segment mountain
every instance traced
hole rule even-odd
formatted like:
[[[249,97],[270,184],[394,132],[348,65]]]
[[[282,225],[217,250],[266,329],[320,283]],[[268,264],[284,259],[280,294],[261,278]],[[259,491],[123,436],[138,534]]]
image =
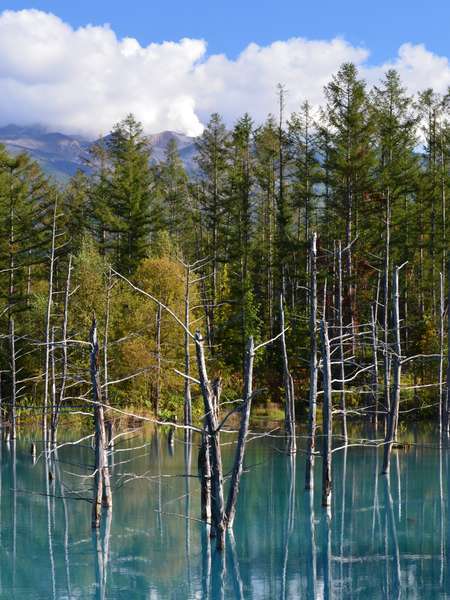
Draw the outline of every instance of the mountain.
[[[15,155],[21,152],[26,152],[39,163],[45,172],[61,182],[66,181],[80,169],[87,170],[85,163],[92,142],[80,136],[52,132],[41,126],[19,126],[11,124],[0,128],[0,144],[3,144],[10,153]],[[178,145],[180,156],[188,172],[192,173],[196,171],[195,156],[195,138],[171,131],[165,131],[160,133],[148,135],[152,148],[152,162],[158,162],[163,160],[166,147],[170,139],[175,139]]]

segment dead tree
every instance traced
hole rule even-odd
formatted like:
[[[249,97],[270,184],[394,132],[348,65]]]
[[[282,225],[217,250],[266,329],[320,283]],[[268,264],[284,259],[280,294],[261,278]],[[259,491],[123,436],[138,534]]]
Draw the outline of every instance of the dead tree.
[[[395,339],[393,353],[392,367],[393,373],[393,378],[391,390],[390,407],[388,418],[388,425],[385,439],[383,467],[382,474],[389,474],[391,453],[397,430],[399,411],[400,395],[401,373],[402,360],[401,355],[400,320],[399,309],[399,273],[400,267],[396,266],[393,273],[392,305],[393,313],[393,327]]]
[[[447,279],[448,283],[447,310],[447,371],[446,375],[447,379],[447,385],[446,396],[444,404],[443,429],[445,437],[448,437],[449,433],[449,421],[450,399],[450,251],[448,257],[448,275]]]
[[[208,378],[205,359],[203,339],[198,330],[195,335],[196,352],[198,369],[200,384],[204,405],[204,409],[207,427],[207,434],[209,438],[211,467],[211,512],[213,529],[213,533],[216,537],[217,550],[223,550],[225,541],[224,505],[222,461],[217,419],[214,405],[213,390]]]
[[[159,303],[157,307],[156,318],[156,357],[157,361],[156,372],[156,379],[153,402],[154,410],[155,415],[158,416],[159,412],[159,407],[161,391],[161,328],[162,312],[162,308]]]
[[[285,324],[284,305],[283,294],[280,294],[280,329],[281,333],[280,337],[282,354],[283,368],[283,380],[285,392],[285,428],[287,440],[287,444],[286,449],[288,453],[296,453],[296,438],[295,415],[294,385],[292,376],[289,370],[285,333]]]
[[[2,384],[2,371],[0,371],[0,439],[1,439],[3,423],[3,403]]]
[[[241,419],[231,479],[230,489],[228,494],[225,517],[227,526],[232,529],[235,516],[237,499],[238,495],[241,476],[243,471],[245,447],[249,427],[253,389],[253,383],[254,346],[253,337],[249,337],[245,354],[244,369],[244,384],[243,397],[241,409]]]
[[[58,397],[54,403],[50,427],[51,425],[51,440],[52,446],[55,446],[57,442],[57,430],[59,421],[60,411],[64,400],[68,374],[68,346],[67,341],[68,323],[69,303],[71,291],[72,256],[73,255],[69,255],[67,274],[64,296],[63,321],[62,324],[62,339],[61,343],[62,351],[62,363],[61,382]],[[55,351],[55,347],[53,347],[53,352]]]
[[[310,274],[310,307],[309,324],[310,346],[310,377],[309,400],[308,430],[305,481],[305,489],[313,489],[314,456],[315,448],[316,419],[317,407],[317,382],[318,376],[316,324],[317,322],[317,250],[316,245],[317,237],[315,232],[311,237],[310,250],[310,264],[309,268]]]
[[[91,351],[90,356],[90,369],[94,408],[95,442],[95,461],[94,484],[94,492],[92,510],[92,527],[97,529],[100,525],[102,502],[105,507],[110,509],[112,506],[112,497],[108,463],[106,450],[107,446],[101,388],[99,368],[99,351],[97,329],[97,323],[94,315],[92,323],[90,334]]]
[[[384,407],[388,414],[390,410],[390,376],[391,362],[389,350],[389,282],[390,260],[390,233],[391,217],[390,194],[388,193],[386,197],[385,239],[384,274],[384,280],[383,321],[384,345],[383,349],[384,371]]]
[[[103,376],[104,384],[103,386],[104,392],[103,396],[105,405],[109,405],[109,373],[108,354],[109,332],[111,301],[111,293],[113,286],[111,266],[108,270],[108,277],[106,285],[106,301],[105,314],[104,333],[103,356]],[[114,436],[113,427],[113,422],[108,413],[107,407],[105,410],[105,421],[106,433],[108,444],[111,444]]]
[[[186,265],[185,268],[186,273],[185,284],[185,295],[184,302],[185,306],[184,315],[184,322],[185,326],[184,337],[184,367],[185,371],[184,388],[184,424],[188,426],[192,425],[192,402],[190,382],[190,337],[188,333],[190,324],[190,265]]]
[[[320,328],[321,340],[322,359],[323,389],[322,434],[323,438],[322,443],[322,507],[331,508],[331,495],[332,451],[332,385],[331,370],[330,347],[328,332],[328,325],[326,321],[322,319]]]
[[[343,304],[342,257],[342,245],[340,240],[338,243],[338,290],[337,297],[338,305],[337,307],[339,328],[339,357],[341,380],[340,400],[342,415],[342,436],[345,443],[348,441],[346,408],[345,383],[345,364],[344,341],[343,312]]]
[[[374,414],[373,421],[376,429],[378,425],[378,343],[377,328],[376,303],[371,306],[371,331],[372,353],[372,398]]]
[[[17,387],[16,355],[15,342],[15,325],[14,318],[10,316],[9,323],[9,331],[10,353],[11,386],[10,409],[10,435],[13,440],[16,439],[16,409]]]
[[[51,330],[51,317],[53,302],[53,285],[55,261],[56,241],[57,207],[57,200],[55,196],[53,211],[52,225],[51,246],[49,261],[49,273],[48,290],[45,323],[45,353],[44,376],[44,396],[42,422],[43,436],[44,445],[47,447],[48,441],[48,432],[47,427],[49,392],[49,379],[51,346],[50,342]]]
[[[444,342],[445,320],[444,285],[445,285],[443,273],[441,271],[440,276],[440,297],[439,324],[439,343],[440,347],[439,354],[439,419],[440,435],[444,436],[445,410],[445,406],[444,387],[443,383],[444,379]]]
[[[211,519],[211,474],[210,451],[208,430],[206,416],[204,418],[204,423],[198,457],[198,469],[201,491],[200,500],[201,498],[201,517],[205,522],[209,523]]]

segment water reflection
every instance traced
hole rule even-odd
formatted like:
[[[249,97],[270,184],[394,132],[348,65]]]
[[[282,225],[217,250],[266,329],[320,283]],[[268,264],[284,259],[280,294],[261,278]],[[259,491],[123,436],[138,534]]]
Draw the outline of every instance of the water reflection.
[[[26,436],[0,444],[0,598],[97,598],[101,600],[121,598],[240,599],[269,598],[352,599],[449,598],[450,548],[449,499],[450,487],[450,460],[447,447],[439,449],[432,434],[413,432],[419,446],[396,451],[390,477],[380,476],[381,456],[373,449],[349,448],[333,455],[334,469],[332,519],[327,516],[320,504],[320,488],[314,493],[304,490],[304,455],[288,456],[274,449],[274,440],[261,438],[250,445],[233,534],[228,535],[225,553],[218,553],[210,539],[208,525],[200,521],[200,492],[195,463],[199,441],[176,433],[173,444],[168,444],[166,432],[136,432],[128,439],[118,438],[115,446],[114,513],[105,512],[100,531],[92,532],[90,524],[89,480],[84,479],[93,460],[90,447],[64,447],[51,456],[39,455],[35,465],[30,456],[30,441]],[[225,473],[230,468],[234,447],[224,446]]]

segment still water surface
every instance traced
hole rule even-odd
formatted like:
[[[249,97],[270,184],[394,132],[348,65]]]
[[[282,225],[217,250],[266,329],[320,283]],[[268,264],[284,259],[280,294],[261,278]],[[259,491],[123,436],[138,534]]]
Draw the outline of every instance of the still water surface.
[[[94,457],[87,440],[83,447],[65,446],[59,450],[52,483],[45,477],[46,465],[42,459],[33,465],[29,438],[1,444],[0,497],[0,599],[154,599],[227,598],[264,599],[293,598],[379,599],[408,598],[421,599],[450,598],[450,451],[438,449],[433,428],[426,431],[410,430],[404,435],[416,444],[394,453],[390,480],[380,475],[381,452],[371,448],[352,447],[334,454],[332,521],[328,520],[320,505],[320,488],[313,497],[304,491],[304,454],[292,460],[281,452],[281,440],[260,437],[249,444],[233,538],[227,538],[227,549],[222,557],[211,551],[204,525],[199,522],[199,488],[197,478],[197,445],[194,440],[190,457],[182,438],[178,436],[172,451],[164,433],[144,430],[117,443],[113,457],[114,505],[111,519],[104,518],[100,534],[91,532],[89,503],[91,480],[81,476],[88,474]],[[223,447],[227,470],[231,462],[233,445]]]

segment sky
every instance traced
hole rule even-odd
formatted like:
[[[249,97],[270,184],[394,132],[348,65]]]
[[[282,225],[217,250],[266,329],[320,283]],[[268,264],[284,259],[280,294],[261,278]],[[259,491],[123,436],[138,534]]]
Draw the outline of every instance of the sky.
[[[370,2],[362,0],[277,0],[183,0],[109,0],[43,1],[0,0],[0,123],[42,123],[60,130],[92,136],[105,132],[128,112],[135,112],[149,133],[171,128],[192,135],[200,133],[211,111],[219,111],[229,124],[247,110],[260,122],[274,108],[276,83],[284,83],[288,91],[288,110],[294,110],[307,98],[316,106],[323,101],[323,86],[343,61],[352,60],[370,84],[378,81],[388,67],[398,68],[407,88],[413,93],[430,85],[443,94],[450,84],[449,50],[450,0],[379,0]]]

